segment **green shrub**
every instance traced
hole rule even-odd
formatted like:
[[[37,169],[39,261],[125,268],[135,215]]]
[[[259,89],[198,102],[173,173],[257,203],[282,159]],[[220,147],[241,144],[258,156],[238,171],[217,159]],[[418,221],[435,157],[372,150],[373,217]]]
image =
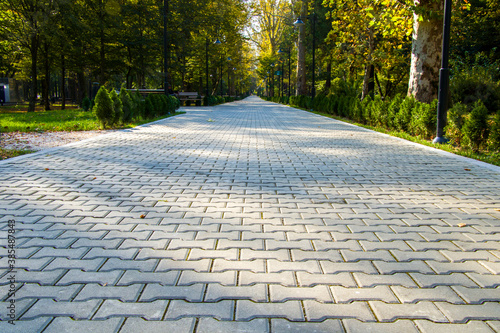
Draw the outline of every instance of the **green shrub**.
[[[119,95],[120,99],[122,103],[123,116],[122,117],[123,122],[126,123],[131,122],[134,115],[133,111],[134,109],[132,100],[129,93],[126,89],[124,85],[122,85]]]
[[[491,127],[490,138],[489,147],[494,151],[500,151],[500,110],[494,115],[493,120],[493,122]]]
[[[95,100],[95,105],[93,109],[98,119],[102,125],[104,129],[113,124],[115,114],[114,113],[114,108],[113,101],[110,96],[108,92],[104,86],[102,86],[96,95]]]
[[[155,110],[155,106],[153,103],[151,95],[148,95],[145,100],[144,111],[144,116],[146,119],[150,119],[154,117],[156,109]]]
[[[373,125],[386,127],[387,123],[387,108],[386,104],[382,99],[381,95],[376,95],[368,106],[370,110],[370,116],[371,122]]]
[[[121,100],[118,95],[114,89],[112,89],[109,94],[113,102],[114,114],[113,121],[113,125],[117,124],[123,121],[123,105]]]
[[[404,99],[400,105],[399,112],[395,116],[394,120],[395,128],[401,131],[407,132],[409,128],[412,113],[415,106],[416,101],[413,96],[409,96]]]
[[[464,143],[475,151],[477,152],[482,144],[487,140],[488,132],[487,123],[488,111],[481,100],[477,100],[472,110],[466,119],[462,128]]]
[[[401,105],[404,99],[400,94],[397,94],[389,103],[387,109],[387,127],[390,128],[396,128],[395,119],[397,114],[399,113]]]
[[[412,117],[410,123],[410,129],[412,134],[426,138],[430,138],[434,134],[436,130],[437,112],[437,100],[434,100],[431,104],[416,102],[414,110],[412,112]]]
[[[82,109],[85,111],[89,111],[91,106],[91,101],[88,97],[84,97],[82,101]]]
[[[467,105],[472,108],[472,107],[476,101],[481,100],[491,115],[500,109],[500,84],[493,79],[489,71],[485,68],[479,67],[472,67],[453,76],[450,82],[450,89],[452,100],[455,104],[459,102]]]
[[[363,105],[359,99],[358,98],[354,98],[353,109],[352,116],[353,114],[353,120],[357,122],[362,122],[363,116]]]
[[[457,103],[451,108],[447,111],[447,124],[445,128],[446,137],[450,139],[454,143],[460,146],[462,142],[462,128],[466,117],[468,112],[467,106],[459,102]]]

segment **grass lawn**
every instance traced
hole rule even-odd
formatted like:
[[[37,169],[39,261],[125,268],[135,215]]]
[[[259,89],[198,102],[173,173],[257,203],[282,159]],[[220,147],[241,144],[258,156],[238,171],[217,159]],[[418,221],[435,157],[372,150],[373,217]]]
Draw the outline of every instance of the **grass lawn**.
[[[86,112],[74,105],[67,105],[65,110],[61,110],[59,105],[53,105],[53,111],[43,111],[42,107],[38,105],[35,112],[27,113],[27,105],[18,105],[14,106],[0,106],[0,132],[43,132],[66,131],[80,131],[97,130],[102,129],[100,124],[93,112]],[[176,112],[176,113],[159,117],[152,119],[134,119],[131,123],[123,124],[115,128],[121,129],[133,127],[184,113],[185,112]],[[33,152],[26,150],[13,150],[0,148],[0,160]]]
[[[37,110],[31,113],[26,112],[27,106],[8,106],[0,107],[0,132],[34,132],[57,131],[80,131],[97,130],[102,129],[100,124],[93,112],[86,112],[73,106],[69,106],[66,110],[60,110],[60,106],[55,105],[53,111],[49,111]],[[135,118],[133,122],[121,125],[115,128],[131,128],[146,123],[169,117],[181,113],[174,113],[176,114],[163,116],[157,118],[144,120]]]

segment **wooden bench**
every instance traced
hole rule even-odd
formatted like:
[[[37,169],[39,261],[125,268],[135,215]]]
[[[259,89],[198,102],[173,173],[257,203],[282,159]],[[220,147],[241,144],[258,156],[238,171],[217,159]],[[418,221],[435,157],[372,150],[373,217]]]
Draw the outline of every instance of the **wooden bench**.
[[[182,102],[183,101],[203,101],[204,96],[201,96],[197,93],[199,92],[179,92],[177,95],[178,99]]]

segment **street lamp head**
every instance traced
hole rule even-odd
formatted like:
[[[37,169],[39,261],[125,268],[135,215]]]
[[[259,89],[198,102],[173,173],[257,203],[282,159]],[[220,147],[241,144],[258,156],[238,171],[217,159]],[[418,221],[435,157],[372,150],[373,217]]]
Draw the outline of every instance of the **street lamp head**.
[[[299,16],[295,22],[294,21],[294,26],[297,27],[303,26],[304,24],[304,23],[300,17]]]

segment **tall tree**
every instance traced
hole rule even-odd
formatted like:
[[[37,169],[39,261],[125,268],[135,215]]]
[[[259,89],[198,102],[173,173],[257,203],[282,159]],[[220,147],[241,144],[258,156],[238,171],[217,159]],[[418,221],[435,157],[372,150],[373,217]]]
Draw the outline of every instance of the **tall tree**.
[[[411,65],[408,91],[408,95],[413,95],[417,101],[429,103],[437,98],[439,85],[439,73],[441,58],[443,19],[442,13],[444,1],[440,0],[414,0],[414,10],[411,61]]]

